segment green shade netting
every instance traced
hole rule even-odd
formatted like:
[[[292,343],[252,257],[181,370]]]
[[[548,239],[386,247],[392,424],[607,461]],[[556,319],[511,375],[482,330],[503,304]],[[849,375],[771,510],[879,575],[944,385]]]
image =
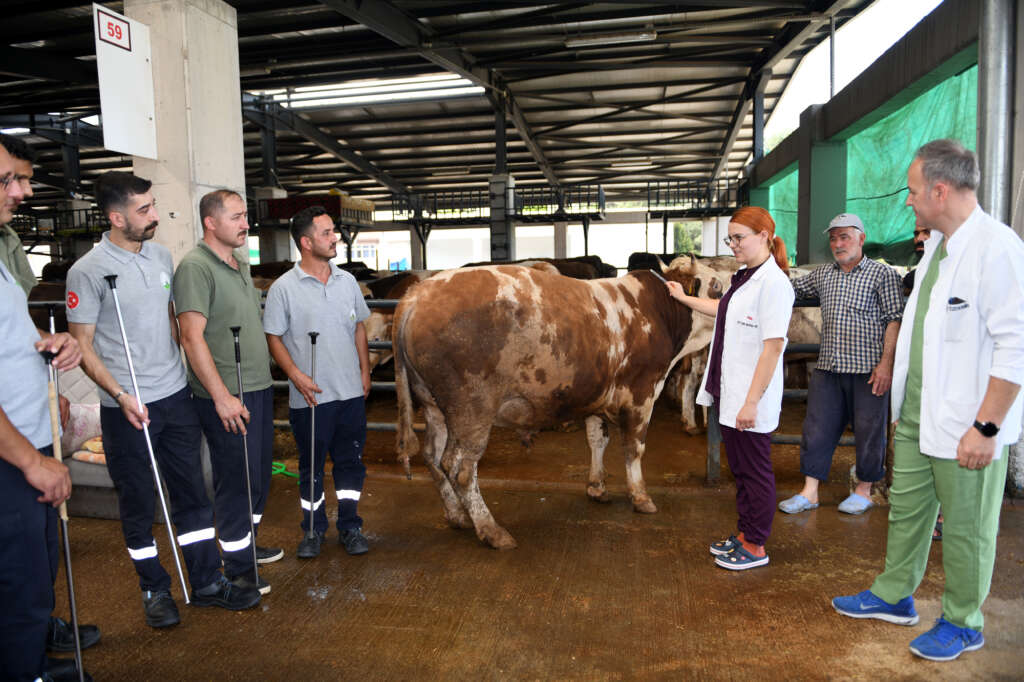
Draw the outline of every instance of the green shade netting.
[[[858,215],[864,223],[867,233],[864,253],[873,258],[883,258],[892,264],[905,265],[911,261],[914,220],[912,210],[906,206],[906,172],[915,151],[926,142],[941,138],[955,138],[972,150],[976,145],[977,111],[977,65],[932,88],[894,112],[847,140],[847,173],[846,210]],[[769,209],[776,221],[778,235],[785,240],[791,263],[795,261],[798,196],[798,173],[794,171],[770,186]]]

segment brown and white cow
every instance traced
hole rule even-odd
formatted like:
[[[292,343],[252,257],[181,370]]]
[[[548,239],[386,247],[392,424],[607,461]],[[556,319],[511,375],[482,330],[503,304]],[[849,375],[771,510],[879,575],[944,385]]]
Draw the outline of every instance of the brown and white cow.
[[[609,439],[607,424],[618,425],[622,435],[628,489],[635,511],[653,513],[657,509],[645,489],[640,462],[652,409],[672,364],[690,350],[689,338],[703,335],[714,321],[671,299],[663,282],[645,270],[614,279],[582,281],[517,266],[491,266],[445,271],[415,286],[397,306],[394,327],[395,371],[399,408],[397,448],[404,463],[420,448],[412,427],[415,405],[423,406],[426,429],[423,457],[438,486],[449,523],[455,527],[474,527],[479,538],[497,549],[515,547],[513,536],[495,522],[478,489],[477,465],[486,447],[492,426],[498,425],[530,432],[555,426],[567,420],[584,419],[592,455],[587,494],[598,501],[607,499],[602,456]],[[681,282],[688,291],[720,296],[723,284],[711,270],[694,262],[668,271],[664,276]]]

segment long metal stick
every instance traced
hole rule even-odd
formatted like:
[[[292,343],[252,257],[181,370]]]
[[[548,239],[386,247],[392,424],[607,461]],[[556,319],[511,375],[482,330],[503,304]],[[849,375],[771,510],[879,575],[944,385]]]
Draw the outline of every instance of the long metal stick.
[[[84,671],[72,567],[68,529],[68,517],[66,501],[62,501],[59,507],[59,514],[65,564],[65,570],[68,587],[68,593],[75,647],[75,662],[80,682],[84,682]],[[49,378],[48,387],[48,395],[51,429],[53,440],[52,448],[55,459],[60,463],[63,459],[59,424],[60,420],[58,399],[59,393],[59,384],[58,373],[52,362],[54,355],[47,351],[43,356],[47,364]],[[49,306],[49,322],[51,335],[55,333],[54,308]]]
[[[159,501],[164,518],[171,550],[182,587],[185,603],[190,604],[189,592],[179,556],[178,544],[172,528],[172,521],[165,498],[163,486],[147,423],[143,421],[143,431]],[[131,383],[139,412],[143,411],[144,407],[135,372],[116,287],[117,275],[107,275],[103,277],[110,287],[123,345],[125,350]]]
[[[314,500],[315,482],[315,414],[316,404],[311,405],[310,450],[310,510],[309,527],[307,533],[307,538],[312,538],[315,536],[314,525],[314,518],[315,504]],[[315,385],[316,349],[316,340],[319,333],[312,330],[309,334],[311,345],[311,371],[310,376],[311,380]]]
[[[256,550],[256,541],[255,524],[253,518],[253,507],[251,487],[250,464],[246,432],[242,434],[243,450],[245,470],[247,499],[248,503],[250,532],[254,572],[254,582],[258,585],[259,581],[258,568],[258,560]],[[240,326],[229,327],[233,335],[238,389],[238,398],[244,408],[244,393],[241,366],[240,342],[239,338]]]

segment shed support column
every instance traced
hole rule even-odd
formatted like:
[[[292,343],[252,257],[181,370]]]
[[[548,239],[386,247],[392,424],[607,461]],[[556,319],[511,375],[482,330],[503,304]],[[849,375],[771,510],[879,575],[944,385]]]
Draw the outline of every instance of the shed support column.
[[[1012,182],[1011,225],[1018,235],[1024,236],[1024,49],[1017,49],[1015,56],[1015,71],[1013,79],[1014,89],[1013,96],[1015,116],[1013,122],[1013,138],[1014,156],[1012,164]],[[1024,40],[1024,9],[1019,9],[1015,18],[1015,32],[1014,45],[1021,45]]]
[[[490,220],[490,261],[505,262],[515,260],[513,208],[510,203],[514,189],[514,178],[510,175],[492,175],[489,182]]]
[[[717,255],[718,236],[718,222],[716,217],[704,218],[702,224],[701,256],[713,256]]]
[[[567,258],[567,221],[554,222],[554,258],[561,259]]]
[[[125,15],[150,26],[158,159],[133,158],[133,172],[152,181],[160,217],[156,240],[169,249],[176,264],[195,244],[203,232],[198,213],[198,200],[210,190],[226,188],[245,196],[245,188],[236,9],[221,0],[124,0]],[[246,257],[249,251],[244,247],[240,250]]]
[[[978,139],[977,144],[981,169],[981,183],[979,189],[979,203],[990,215],[1005,223],[1010,222],[1010,154],[1014,50],[1014,2],[1010,0],[982,0],[979,25],[978,122]]]
[[[266,126],[260,128],[261,140],[262,182],[265,187],[279,187],[277,167],[276,124],[273,116],[267,115],[265,118]]]
[[[823,231],[833,217],[846,210],[846,142],[827,142],[823,140],[821,106],[816,105],[807,108],[801,115],[800,132],[798,223],[796,257],[798,264],[828,262],[831,258],[827,235]],[[865,228],[870,232],[872,225]]]
[[[425,269],[425,262],[424,253],[425,249],[423,241],[421,240],[415,227],[411,226],[409,229],[410,239],[410,267],[414,270],[421,270]]]

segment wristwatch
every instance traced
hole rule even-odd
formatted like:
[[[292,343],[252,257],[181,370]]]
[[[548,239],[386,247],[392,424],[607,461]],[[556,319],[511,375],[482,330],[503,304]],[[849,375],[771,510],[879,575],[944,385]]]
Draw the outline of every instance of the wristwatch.
[[[975,420],[973,426],[984,436],[990,438],[995,436],[999,431],[999,426],[998,426],[992,422],[982,422]]]

